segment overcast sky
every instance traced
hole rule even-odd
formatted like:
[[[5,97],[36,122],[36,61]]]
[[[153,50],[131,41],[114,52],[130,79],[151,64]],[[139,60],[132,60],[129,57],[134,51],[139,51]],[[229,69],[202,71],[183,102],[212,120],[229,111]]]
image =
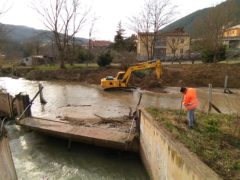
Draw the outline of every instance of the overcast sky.
[[[92,37],[98,40],[109,40],[113,41],[114,36],[116,33],[117,25],[121,20],[123,28],[126,29],[125,36],[129,36],[133,31],[130,31],[128,26],[129,22],[128,19],[137,13],[141,8],[145,0],[82,0],[90,7],[94,13],[98,18],[95,24],[94,31]],[[36,28],[37,29],[46,29],[42,23],[38,14],[31,8],[31,4],[32,0],[11,0],[12,4],[10,9],[5,15],[0,18],[1,23],[9,24],[22,25]],[[177,6],[176,10],[177,12],[175,20],[179,19],[197,10],[216,5],[225,0],[171,0],[172,4]],[[88,34],[89,28],[86,24],[78,35],[78,36],[88,38]]]

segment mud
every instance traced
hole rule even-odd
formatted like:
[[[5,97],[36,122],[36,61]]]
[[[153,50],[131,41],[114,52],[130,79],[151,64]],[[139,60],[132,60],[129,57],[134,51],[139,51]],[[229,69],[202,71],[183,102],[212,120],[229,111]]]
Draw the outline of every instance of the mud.
[[[94,127],[110,129],[118,131],[123,132],[129,133],[130,131],[131,124],[132,120],[133,119],[128,116],[116,117],[108,118],[100,116],[99,116],[95,114],[96,118],[88,119],[83,119],[70,117],[66,116],[62,117],[57,117],[61,119],[60,120],[68,122],[72,125],[86,127]],[[135,130],[135,126],[132,131],[133,133]]]
[[[145,89],[162,92],[161,87],[166,86],[182,86],[205,87],[211,84],[215,87],[223,87],[224,83],[225,75],[229,75],[229,80],[228,84],[230,88],[240,88],[240,64],[177,64],[175,65],[163,65],[163,74],[161,80],[156,79],[155,73],[148,70],[144,73],[133,73],[129,83],[129,85],[134,85]],[[115,67],[109,67],[107,68],[89,68],[75,69],[53,70],[35,70],[31,68],[24,68],[22,71],[21,68],[16,68],[15,73],[13,73],[9,70],[1,70],[2,74],[7,75],[13,74],[19,77],[24,77],[31,80],[64,80],[71,81],[86,82],[92,84],[100,84],[100,79],[109,75],[116,76],[117,72],[123,70]]]
[[[96,103],[92,102],[87,103],[89,104],[76,105],[72,104],[68,104],[67,106],[63,106],[59,107],[56,109],[54,114],[58,114],[59,115],[54,118],[52,115],[52,119],[55,119],[59,120],[69,122],[70,124],[85,127],[95,127],[114,130],[115,131],[124,132],[128,133],[131,126],[132,120],[133,119],[132,114],[132,110],[128,105],[120,104],[113,104],[110,106],[106,104],[104,99],[102,102],[100,101]]]

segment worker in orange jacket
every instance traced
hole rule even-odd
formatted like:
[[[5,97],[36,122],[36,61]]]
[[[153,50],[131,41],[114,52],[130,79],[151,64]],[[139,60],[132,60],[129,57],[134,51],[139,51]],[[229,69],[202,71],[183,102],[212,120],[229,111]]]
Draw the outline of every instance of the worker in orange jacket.
[[[188,112],[187,115],[190,129],[191,128],[193,128],[195,119],[195,110],[199,104],[199,102],[197,98],[196,90],[195,88],[191,88],[181,87],[180,92],[184,95],[182,104],[184,105]]]

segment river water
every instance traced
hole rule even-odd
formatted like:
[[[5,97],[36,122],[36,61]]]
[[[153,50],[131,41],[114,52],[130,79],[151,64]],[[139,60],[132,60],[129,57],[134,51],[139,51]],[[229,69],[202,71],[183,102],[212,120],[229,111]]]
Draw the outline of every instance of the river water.
[[[37,180],[41,179],[45,180],[72,179],[90,180],[109,179],[140,179],[144,180],[149,178],[137,154],[125,153],[77,143],[73,143],[70,152],[67,148],[68,143],[66,140],[45,136],[32,131],[28,131],[16,125],[8,125],[7,127],[10,140],[10,145],[17,174],[19,179],[26,180]],[[44,98],[49,102],[43,107],[37,98],[32,107],[32,113],[34,116],[47,117],[53,117],[57,115],[56,110],[63,106],[72,105],[84,105],[89,104],[99,106],[103,104],[99,110],[109,109],[107,105],[114,107],[124,107],[130,103],[118,97],[117,93],[109,94],[102,91],[94,86],[84,85],[80,85],[77,83],[55,82],[42,82],[44,89]],[[10,94],[15,95],[21,92],[29,94],[30,98],[33,98],[38,89],[38,82],[21,79],[0,78],[0,87],[6,89]],[[121,96],[132,96],[137,98],[137,95],[126,93]]]
[[[77,143],[73,143],[70,151],[67,150],[67,141],[42,135],[31,131],[27,131],[16,125],[8,125],[8,129],[10,138],[10,144],[14,161],[19,179],[97,179],[149,179],[147,174],[138,156],[134,154],[122,153]],[[32,106],[32,112],[33,116],[56,118],[56,116],[65,116],[70,114],[74,114],[79,116],[83,114],[88,116],[90,112],[86,111],[80,112],[79,107],[91,106],[95,113],[102,116],[106,116],[110,114],[112,116],[127,115],[129,111],[129,107],[135,108],[139,98],[140,89],[132,92],[108,92],[104,91],[98,86],[72,82],[42,81],[44,87],[43,91],[44,97],[47,101],[46,105],[42,106],[37,98]],[[143,92],[143,96],[141,106],[147,107],[151,106],[176,109],[180,109],[181,95],[178,88],[171,87],[164,90],[168,93],[157,93]],[[38,90],[38,81],[30,81],[23,79],[0,78],[0,87],[6,89],[10,94],[15,95],[21,92],[28,94],[32,99]],[[223,113],[235,113],[240,111],[240,105],[239,90],[233,90],[237,93],[233,95],[227,95],[222,93],[222,89],[213,89],[213,102]],[[201,104],[199,109],[206,110],[206,106],[208,95],[208,88],[198,88],[198,95]],[[74,113],[74,107],[78,107]],[[69,105],[73,108],[68,109]]]

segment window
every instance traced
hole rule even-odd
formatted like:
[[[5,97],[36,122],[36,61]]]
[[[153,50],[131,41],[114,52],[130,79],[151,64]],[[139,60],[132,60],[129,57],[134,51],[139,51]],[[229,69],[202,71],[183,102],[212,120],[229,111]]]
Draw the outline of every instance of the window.
[[[180,49],[180,53],[183,54],[183,49]]]
[[[156,45],[159,46],[165,46],[166,44],[166,38],[164,37],[159,37],[156,42]]]
[[[166,55],[166,48],[159,48],[154,50],[156,51],[154,52],[156,57],[161,58],[161,57],[165,57]]]
[[[184,39],[181,39],[181,43],[184,43]]]

